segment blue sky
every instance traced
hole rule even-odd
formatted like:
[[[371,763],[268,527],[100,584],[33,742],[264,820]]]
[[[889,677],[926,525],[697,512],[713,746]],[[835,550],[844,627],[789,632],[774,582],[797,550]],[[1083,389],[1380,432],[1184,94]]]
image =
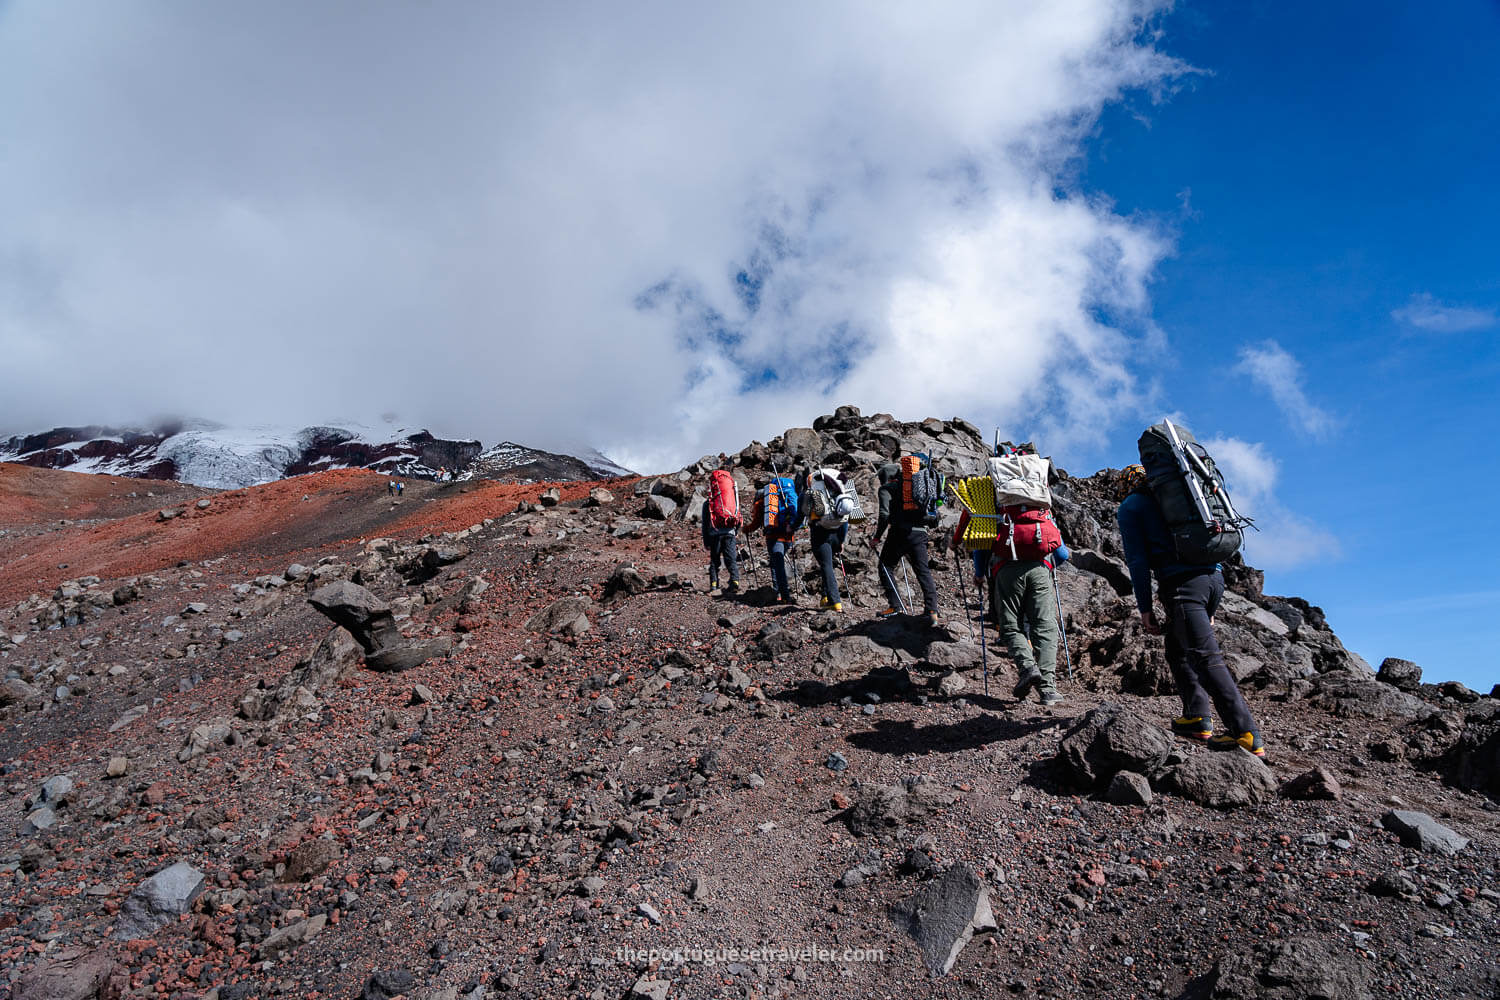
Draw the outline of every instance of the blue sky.
[[[1185,4],[1162,19],[1162,48],[1200,70],[1158,104],[1139,94],[1106,108],[1080,167],[1082,187],[1113,197],[1118,213],[1149,216],[1172,233],[1174,246],[1151,286],[1153,316],[1172,346],[1160,374],[1164,400],[1200,434],[1259,442],[1279,466],[1273,496],[1301,527],[1290,543],[1316,550],[1316,559],[1268,572],[1267,592],[1300,595],[1323,607],[1346,644],[1373,662],[1395,655],[1421,663],[1428,680],[1458,679],[1485,692],[1500,681],[1500,604],[1495,517],[1500,491],[1500,61],[1500,3],[1427,4]],[[1278,344],[1269,378],[1284,386],[1281,404],[1242,364],[1241,351]],[[1250,541],[1251,562],[1263,561],[1282,540],[1262,535]],[[1131,444],[1123,430],[1112,443],[1126,454]],[[1301,397],[1287,385],[1300,370]]]

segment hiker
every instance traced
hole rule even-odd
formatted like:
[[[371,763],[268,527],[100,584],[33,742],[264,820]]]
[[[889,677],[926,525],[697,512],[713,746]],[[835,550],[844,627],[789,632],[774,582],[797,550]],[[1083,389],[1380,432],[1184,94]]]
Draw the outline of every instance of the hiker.
[[[396,484],[396,492],[398,496],[402,495],[404,491],[404,482],[398,481]]]
[[[750,524],[746,527],[747,533],[760,527],[765,533],[770,571],[776,604],[796,605],[791,592],[786,565],[787,556],[794,543],[795,534],[803,519],[793,479],[777,476],[757,490]]]
[[[739,526],[738,521],[726,524],[722,523],[723,518],[716,519],[712,510],[712,499],[705,499],[701,513],[701,523],[703,543],[710,556],[709,572],[711,593],[720,590],[720,563],[728,570],[730,580],[725,593],[733,594],[739,591],[739,575],[736,544],[736,537]]]
[[[880,488],[877,525],[871,540],[872,547],[880,546],[879,571],[888,606],[880,617],[890,617],[905,609],[895,582],[895,572],[903,557],[911,563],[923,594],[923,618],[930,627],[938,626],[938,603],[936,586],[931,574],[927,552],[928,524],[936,521],[935,506],[930,511],[915,498],[910,483],[914,472],[931,472],[924,469],[903,468],[903,463],[891,462],[879,469]],[[881,547],[881,538],[888,529],[890,533]]]
[[[1041,705],[1048,708],[1064,701],[1056,686],[1059,622],[1059,606],[1054,584],[1054,571],[1069,555],[1048,509],[1017,504],[1001,507],[997,537],[990,553],[989,566],[992,606],[996,609],[999,633],[1020,674],[1012,694],[1023,700],[1031,689],[1036,687]]]
[[[808,519],[810,524],[810,542],[821,571],[824,593],[819,606],[821,610],[842,611],[842,598],[836,572],[836,562],[842,564],[842,550],[852,520],[862,520],[864,516],[856,496],[843,475],[833,469],[809,469],[799,474],[798,485],[800,495],[807,498]]]
[[[1142,626],[1148,635],[1164,635],[1166,656],[1182,705],[1182,715],[1171,722],[1172,731],[1179,736],[1204,741],[1216,749],[1242,748],[1260,757],[1265,753],[1259,728],[1225,662],[1213,629],[1213,619],[1224,592],[1224,578],[1218,563],[1190,563],[1181,561],[1166,516],[1151,490],[1144,466],[1137,464],[1125,467],[1116,485],[1121,500],[1116,515]],[[1156,617],[1152,596],[1153,574],[1166,619]],[[1211,708],[1228,727],[1228,733],[1214,736]]]
[[[388,481],[388,495],[394,495],[396,491],[396,481]]]

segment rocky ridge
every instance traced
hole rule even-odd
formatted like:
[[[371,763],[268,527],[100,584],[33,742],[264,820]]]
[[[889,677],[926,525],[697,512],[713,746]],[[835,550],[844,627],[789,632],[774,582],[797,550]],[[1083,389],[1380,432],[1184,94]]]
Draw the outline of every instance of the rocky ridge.
[[[795,553],[803,608],[770,607],[756,544],[741,599],[707,595],[694,524],[712,456],[676,473],[586,490],[543,492],[450,531],[354,538],[251,565],[216,558],[122,579],[78,578],[0,609],[0,776],[0,970],[15,996],[616,997],[950,995],[1209,997],[1493,996],[1496,989],[1498,701],[1457,686],[1423,684],[1417,666],[1389,660],[1376,672],[1342,647],[1320,610],[1302,599],[1266,595],[1253,568],[1232,566],[1220,635],[1266,732],[1271,757],[1211,753],[1166,734],[1174,704],[1159,647],[1134,626],[1112,516],[1111,473],[1056,479],[1060,522],[1076,559],[1059,574],[1074,676],[1055,710],[1008,698],[1010,670],[961,601],[952,553],[933,553],[948,625],[932,633],[871,616],[879,597],[862,531],[850,536],[846,614],[812,612],[816,573]],[[855,470],[861,495],[873,501],[874,470],[893,449],[931,451],[948,474],[972,474],[988,450],[977,429],[959,420],[910,422],[845,409],[724,459],[747,489],[767,469],[813,460]]]

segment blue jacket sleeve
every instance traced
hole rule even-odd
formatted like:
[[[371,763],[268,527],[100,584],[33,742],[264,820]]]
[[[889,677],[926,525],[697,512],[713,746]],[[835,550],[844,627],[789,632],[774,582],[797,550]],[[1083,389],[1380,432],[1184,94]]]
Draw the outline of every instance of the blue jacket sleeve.
[[[1058,549],[1051,554],[1052,561],[1054,567],[1060,565],[1070,559],[1071,554],[1065,543],[1061,543]]]
[[[1137,609],[1144,615],[1152,612],[1153,602],[1149,549],[1144,518],[1137,497],[1133,495],[1120,504],[1116,513],[1116,520],[1121,533],[1126,563],[1130,573]]]

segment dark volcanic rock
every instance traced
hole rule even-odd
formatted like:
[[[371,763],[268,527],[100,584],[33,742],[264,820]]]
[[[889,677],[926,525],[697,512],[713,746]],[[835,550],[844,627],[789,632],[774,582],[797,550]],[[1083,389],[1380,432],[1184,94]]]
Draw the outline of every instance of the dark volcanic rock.
[[[997,926],[990,905],[988,891],[978,876],[966,866],[955,866],[910,899],[893,907],[892,913],[917,942],[928,970],[936,977],[949,972],[961,951],[976,932],[994,930]]]
[[[530,617],[525,624],[525,628],[530,631],[544,633],[581,632],[588,628],[587,612],[593,609],[593,603],[588,597],[565,597],[555,601],[546,608]]]
[[[1213,1000],[1368,1000],[1368,974],[1360,959],[1341,943],[1310,937],[1299,937],[1271,945],[1245,946],[1220,958],[1215,970],[1215,980],[1209,997]]]
[[[319,588],[308,599],[314,608],[348,631],[368,655],[401,642],[403,638],[396,626],[390,606],[364,587],[348,581],[338,581]]]
[[[1311,701],[1341,716],[1359,715],[1377,719],[1398,718],[1420,718],[1434,711],[1432,707],[1416,697],[1367,676],[1343,671],[1319,675]]]
[[[1124,770],[1145,774],[1154,773],[1166,759],[1173,746],[1172,740],[1161,727],[1142,716],[1115,703],[1107,703],[1085,714],[1063,738],[1059,750],[1059,758],[1074,780],[1081,785],[1098,785],[1107,781],[1117,772]]]
[[[1342,787],[1334,776],[1322,767],[1316,767],[1288,781],[1280,789],[1282,796],[1295,799],[1314,799],[1337,800],[1342,798]]]
[[[252,721],[266,721],[283,720],[311,707],[319,693],[331,689],[340,677],[358,662],[361,650],[347,630],[341,627],[336,627],[328,633],[311,654],[285,675],[275,688],[257,688],[245,693],[238,705],[241,715]]]
[[[120,994],[110,987],[110,978],[116,964],[103,949],[90,951],[82,948],[66,948],[45,958],[14,982],[12,996],[18,1000],[109,1000]]]
[[[1384,682],[1405,691],[1414,692],[1420,688],[1422,671],[1420,666],[1410,661],[1397,658],[1386,658],[1381,664],[1377,672],[1377,680]]]
[[[1191,755],[1186,761],[1171,770],[1166,779],[1168,787],[1187,798],[1213,808],[1229,808],[1270,801],[1276,797],[1277,783],[1273,774],[1259,758],[1240,750],[1227,752],[1202,752]]]

